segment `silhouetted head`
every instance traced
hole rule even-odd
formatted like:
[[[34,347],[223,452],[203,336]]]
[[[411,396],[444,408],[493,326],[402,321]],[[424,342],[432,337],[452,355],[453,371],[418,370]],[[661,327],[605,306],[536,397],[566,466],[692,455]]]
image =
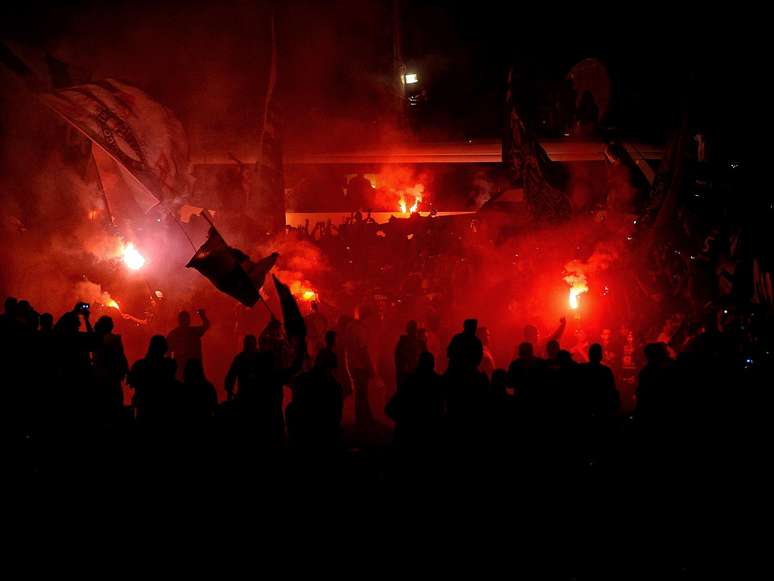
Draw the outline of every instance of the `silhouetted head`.
[[[161,335],[153,335],[150,340],[147,353],[147,357],[152,357],[159,358],[163,357],[166,353],[168,349],[167,341],[165,337]]]
[[[178,315],[178,322],[180,327],[186,327],[190,326],[191,322],[191,318],[190,314],[186,311],[181,311]]]
[[[432,352],[424,351],[419,355],[417,367],[417,373],[428,373],[433,371],[435,362]]]
[[[4,304],[4,313],[9,316],[14,316],[15,314],[18,303],[18,300],[14,297],[6,297]]]
[[[336,331],[332,330],[328,330],[325,334],[324,340],[325,344],[328,349],[333,349],[336,339]]]
[[[465,334],[472,336],[476,336],[477,327],[477,323],[478,325],[477,319],[465,319],[463,326],[463,330]]]
[[[603,358],[603,348],[599,343],[595,343],[589,346],[588,353],[588,357],[590,362],[595,363],[600,363]]]
[[[523,337],[525,342],[528,342],[534,345],[538,344],[538,330],[534,325],[529,324],[524,327],[523,332]]]
[[[490,340],[490,334],[488,329],[485,325],[477,329],[477,336],[484,346],[488,345]]]
[[[534,348],[532,343],[525,341],[519,344],[518,352],[519,358],[524,359],[532,358],[534,355]]]
[[[39,313],[33,309],[32,309],[26,314],[25,321],[29,329],[34,330],[38,329],[40,317]]]
[[[57,322],[54,329],[59,334],[70,334],[77,333],[80,327],[80,320],[77,314],[73,312],[66,312]]]
[[[552,340],[547,343],[546,348],[547,356],[551,359],[556,359],[558,354],[560,350],[560,343],[556,340]]]
[[[49,313],[43,313],[40,317],[40,330],[46,332],[52,331],[53,326],[53,315]]]
[[[185,383],[200,383],[206,381],[201,360],[197,358],[192,358],[187,361],[184,368],[183,377]]]
[[[410,336],[416,335],[418,326],[416,321],[414,320],[409,320],[406,326],[406,333]]]
[[[558,364],[563,367],[572,365],[574,363],[572,355],[569,351],[565,350],[559,350],[557,354],[556,359]]]
[[[97,321],[94,326],[94,331],[98,334],[102,335],[111,333],[114,328],[114,323],[111,317],[107,316],[101,316]]]
[[[16,307],[17,315],[24,316],[26,317],[28,313],[33,310],[28,300],[19,300]]]
[[[254,352],[257,348],[257,340],[255,335],[249,334],[243,338],[243,350],[246,352]]]

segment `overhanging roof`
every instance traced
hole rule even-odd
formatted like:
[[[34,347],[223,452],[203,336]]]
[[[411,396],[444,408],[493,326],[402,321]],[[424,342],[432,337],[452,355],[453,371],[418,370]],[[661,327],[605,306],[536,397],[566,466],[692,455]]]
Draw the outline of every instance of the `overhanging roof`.
[[[285,156],[284,165],[366,164],[418,164],[443,163],[447,164],[470,163],[500,163],[502,159],[501,142],[457,142],[450,143],[416,144],[355,151],[333,152],[306,152],[288,151]],[[558,162],[604,161],[606,144],[601,141],[596,141],[564,139],[540,141],[551,159]],[[193,156],[193,164],[230,164],[235,162],[227,152],[195,152]],[[643,159],[661,159],[663,148],[639,143],[632,143]],[[254,163],[256,156],[254,151],[239,159],[244,163]]]

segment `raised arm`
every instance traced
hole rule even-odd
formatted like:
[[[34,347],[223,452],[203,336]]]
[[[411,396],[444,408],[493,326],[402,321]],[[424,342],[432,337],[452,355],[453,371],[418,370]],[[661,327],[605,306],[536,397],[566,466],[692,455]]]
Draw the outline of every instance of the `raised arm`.
[[[558,327],[554,333],[548,338],[547,342],[554,341],[552,340],[559,341],[565,330],[566,326],[566,317],[560,318],[560,323]]]
[[[197,309],[197,313],[202,322],[201,331],[202,334],[206,333],[210,326],[210,322],[208,318],[204,309]]]

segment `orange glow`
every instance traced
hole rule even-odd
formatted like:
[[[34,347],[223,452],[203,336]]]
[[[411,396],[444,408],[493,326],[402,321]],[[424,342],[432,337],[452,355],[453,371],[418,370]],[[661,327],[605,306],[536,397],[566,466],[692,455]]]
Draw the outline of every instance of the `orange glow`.
[[[309,302],[316,301],[318,297],[317,292],[313,289],[308,281],[297,279],[289,282],[289,287],[292,295],[298,300]]]
[[[400,192],[400,198],[398,203],[401,215],[408,216],[418,211],[419,205],[423,199],[424,185],[418,184],[412,188],[408,188],[405,192]],[[411,195],[415,198],[413,204],[410,208],[406,200],[405,194]]]
[[[581,274],[567,275],[564,279],[570,286],[568,300],[569,309],[577,310],[579,306],[578,296],[589,291],[585,275]]]
[[[105,306],[112,308],[116,308],[115,309],[120,311],[120,307],[118,303],[113,299],[111,297],[105,304]]]
[[[145,259],[134,246],[130,241],[124,248],[122,258],[127,267],[132,270],[137,270],[143,267],[145,263]]]

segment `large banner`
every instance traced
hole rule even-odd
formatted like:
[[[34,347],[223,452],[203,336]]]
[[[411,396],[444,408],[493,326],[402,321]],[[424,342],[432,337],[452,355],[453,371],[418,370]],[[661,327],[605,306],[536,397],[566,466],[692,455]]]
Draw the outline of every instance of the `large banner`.
[[[190,195],[191,181],[187,138],[181,123],[171,111],[137,88],[111,79],[107,79],[40,94],[41,100],[87,137],[121,167],[117,170],[108,164],[106,156],[95,156],[99,169],[110,174],[122,173],[125,178],[135,181],[144,193],[136,200],[145,212],[150,205],[160,203],[170,206],[182,203]]]

